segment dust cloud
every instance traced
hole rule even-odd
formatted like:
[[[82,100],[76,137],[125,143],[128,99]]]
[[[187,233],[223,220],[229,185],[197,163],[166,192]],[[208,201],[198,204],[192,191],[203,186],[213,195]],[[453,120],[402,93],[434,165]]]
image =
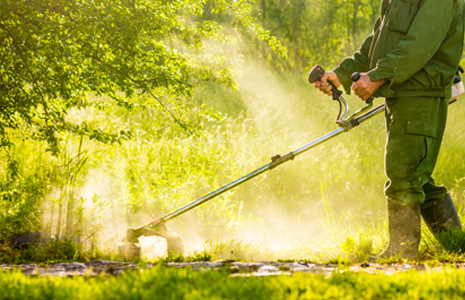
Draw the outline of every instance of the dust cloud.
[[[333,245],[341,245],[341,237],[353,229],[358,230],[361,223],[380,222],[380,216],[384,215],[383,206],[367,199],[378,199],[382,193],[382,180],[375,181],[365,188],[365,157],[358,152],[373,153],[365,147],[376,147],[383,144],[381,135],[370,136],[370,131],[362,131],[362,138],[352,134],[324,144],[238,187],[230,193],[230,204],[238,218],[230,224],[209,225],[208,212],[217,198],[167,223],[168,228],[180,234],[184,239],[189,254],[203,250],[205,245],[234,239],[248,243],[256,243],[272,252],[286,251],[314,246],[322,242]],[[257,133],[248,140],[232,141],[231,145],[238,154],[235,168],[244,168],[241,176],[270,162],[271,156],[292,151],[337,128],[334,121],[338,108],[331,100],[315,91],[306,81],[307,74],[290,78],[269,69],[264,62],[246,60],[241,62],[236,59],[234,67],[240,72],[238,94],[244,108],[244,123],[254,128],[250,130]],[[161,212],[154,212],[152,208],[137,212],[125,211],[120,207],[128,207],[124,201],[128,199],[127,184],[122,174],[119,179],[102,169],[89,170],[78,196],[87,199],[83,208],[88,218],[97,220],[98,224],[91,224],[100,228],[99,247],[116,247],[129,226],[138,227],[162,216]],[[156,237],[143,237],[139,240],[145,257],[153,258],[166,256],[166,240]],[[376,151],[371,155],[377,164],[371,176],[375,178],[382,176],[382,152]],[[113,162],[116,173],[125,174],[125,159]],[[374,145],[364,145],[366,139],[376,141]],[[222,185],[238,178],[224,178]],[[95,194],[102,202],[91,202]],[[192,195],[198,195],[193,186]],[[107,202],[99,208],[96,204]],[[363,202],[357,195],[363,195]],[[227,116],[229,111],[221,111]],[[185,201],[195,201],[194,197]],[[216,226],[219,230],[209,230]],[[224,165],[226,169],[233,166]],[[354,151],[358,147],[362,150]]]

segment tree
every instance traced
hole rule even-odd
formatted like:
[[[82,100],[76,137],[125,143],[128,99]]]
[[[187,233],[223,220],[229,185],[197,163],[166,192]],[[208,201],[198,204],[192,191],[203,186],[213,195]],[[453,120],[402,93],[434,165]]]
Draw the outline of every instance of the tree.
[[[220,55],[210,55],[211,47],[205,40],[222,43],[234,41],[234,37],[224,34],[220,25],[215,21],[202,18],[207,1],[203,0],[48,0],[29,0],[7,1],[1,0],[0,8],[0,147],[9,146],[12,136],[45,140],[55,154],[59,151],[60,133],[71,132],[104,142],[115,142],[130,136],[130,131],[108,132],[86,122],[78,123],[68,121],[67,112],[73,108],[81,108],[93,105],[105,110],[105,104],[92,102],[88,97],[90,93],[108,96],[111,103],[130,108],[135,105],[156,106],[168,113],[182,128],[189,130],[188,125],[182,119],[182,111],[185,100],[191,96],[196,87],[208,81],[215,81],[234,88],[235,84],[230,62]],[[249,28],[260,38],[264,40],[278,53],[285,56],[285,50],[277,40],[251,19],[251,4],[246,1],[224,0],[212,0],[208,4],[212,14],[230,14],[243,26]],[[134,101],[136,95],[146,95],[140,103]]]
[[[289,58],[285,60],[281,59],[267,47],[259,47],[249,48],[248,52],[253,56],[260,55],[270,61],[275,68],[282,70],[299,74],[306,73],[316,63],[333,67],[346,56],[350,55],[359,48],[363,40],[370,32],[378,14],[380,0],[330,0],[326,1],[308,0],[261,0],[260,5],[254,5],[254,14],[260,17],[262,26],[273,33],[289,50]],[[255,44],[260,42],[250,37],[249,43]]]

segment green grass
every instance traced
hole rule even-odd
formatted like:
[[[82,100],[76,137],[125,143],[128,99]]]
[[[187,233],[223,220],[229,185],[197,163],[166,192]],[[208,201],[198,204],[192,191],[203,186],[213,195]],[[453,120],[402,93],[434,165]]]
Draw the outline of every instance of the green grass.
[[[111,276],[63,278],[25,276],[17,272],[0,272],[0,299],[255,299],[411,299],[462,299],[465,295],[465,272],[454,268],[446,268],[442,270],[416,272],[410,271],[391,275],[379,274],[375,275],[363,273],[356,274],[346,271],[342,267],[332,275],[298,274],[291,276],[251,277],[231,277],[230,271],[194,271],[190,269],[171,269],[160,267],[124,273],[115,277]]]

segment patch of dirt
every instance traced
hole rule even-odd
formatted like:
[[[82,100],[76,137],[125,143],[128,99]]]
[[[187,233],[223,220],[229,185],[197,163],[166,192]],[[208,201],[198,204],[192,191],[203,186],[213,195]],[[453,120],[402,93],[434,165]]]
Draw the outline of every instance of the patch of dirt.
[[[336,264],[319,264],[300,262],[248,262],[226,261],[215,261],[211,262],[174,262],[164,263],[167,268],[185,268],[189,267],[195,270],[205,270],[207,269],[216,270],[228,268],[232,271],[232,276],[264,276],[291,275],[297,273],[308,273],[328,275],[337,272],[345,272],[379,274],[394,274],[411,270],[424,271],[428,270],[432,271],[444,268],[446,264],[433,267],[427,267],[422,264],[396,264],[386,265],[362,263],[364,264],[353,264],[346,267],[342,267]],[[6,264],[0,264],[0,268],[5,271],[20,269],[22,273],[27,275],[72,277],[73,276],[97,276],[102,274],[117,275],[128,270],[132,270],[140,268],[137,264],[117,261],[111,261],[100,260],[84,263],[75,262],[63,263],[52,263],[43,265],[35,264],[20,264],[16,265]],[[455,265],[460,268],[465,268],[465,263]],[[144,268],[150,268],[157,264],[147,264]]]

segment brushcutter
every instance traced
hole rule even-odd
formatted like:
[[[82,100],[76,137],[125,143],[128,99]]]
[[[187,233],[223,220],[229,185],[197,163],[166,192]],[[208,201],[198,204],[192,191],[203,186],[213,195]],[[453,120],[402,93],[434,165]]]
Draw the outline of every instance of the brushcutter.
[[[166,222],[171,220],[218,196],[251,179],[263,173],[273,169],[284,163],[294,159],[297,156],[343,133],[348,131],[382,112],[386,109],[384,103],[373,108],[373,96],[366,101],[366,106],[347,117],[349,110],[349,104],[346,99],[342,96],[342,91],[338,90],[330,81],[332,88],[332,96],[333,100],[338,102],[340,109],[336,121],[338,128],[327,134],[295,150],[283,155],[276,155],[271,158],[271,162],[232,182],[178,209],[139,228],[129,228],[119,247],[119,252],[128,257],[137,256],[141,254],[141,248],[137,245],[139,236],[160,236],[166,239],[167,243],[167,249],[169,255],[176,253],[182,254],[184,251],[184,244],[182,238],[177,234],[169,231],[166,226]],[[317,65],[311,69],[308,77],[309,83],[314,83],[320,81],[325,71],[321,66]],[[359,73],[355,73],[351,77],[352,81],[357,81],[360,77]],[[459,70],[463,73],[463,69]],[[461,89],[463,92],[463,84]]]

